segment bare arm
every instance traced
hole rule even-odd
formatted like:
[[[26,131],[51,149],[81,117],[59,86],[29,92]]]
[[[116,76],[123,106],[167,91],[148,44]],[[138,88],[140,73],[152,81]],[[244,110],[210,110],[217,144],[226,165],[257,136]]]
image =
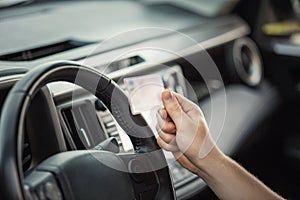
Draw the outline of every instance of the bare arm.
[[[197,174],[202,178],[215,193],[220,199],[284,199],[270,189],[255,177],[248,172],[232,159],[226,156],[214,149],[207,157],[207,158],[211,157],[211,160],[203,162],[203,159],[199,164],[199,170]]]
[[[157,116],[158,122],[157,130],[159,134],[157,141],[160,146],[164,149],[172,152],[182,166],[201,177],[215,193],[220,199],[284,199],[274,192],[230,158],[223,154],[211,138],[209,132],[205,119],[202,112],[197,105],[194,104],[185,98],[168,90],[163,92],[162,97],[165,109],[160,110]]]

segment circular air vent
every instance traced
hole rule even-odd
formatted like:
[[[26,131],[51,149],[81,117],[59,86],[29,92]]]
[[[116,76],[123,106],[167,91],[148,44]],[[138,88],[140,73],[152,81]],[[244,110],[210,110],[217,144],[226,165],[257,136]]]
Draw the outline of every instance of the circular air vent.
[[[263,68],[260,54],[254,42],[249,38],[242,38],[235,40],[233,44],[233,63],[236,71],[240,79],[244,82],[250,86],[255,86],[259,84],[261,82],[263,74]]]

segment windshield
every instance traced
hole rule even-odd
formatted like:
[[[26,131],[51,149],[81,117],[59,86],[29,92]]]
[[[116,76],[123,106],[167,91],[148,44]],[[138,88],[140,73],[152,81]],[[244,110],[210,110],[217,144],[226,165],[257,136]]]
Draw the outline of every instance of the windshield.
[[[167,4],[183,8],[190,11],[200,15],[205,16],[211,17],[226,14],[232,10],[232,9],[236,4],[239,0],[183,0],[140,0],[142,3],[150,5],[158,5]],[[11,7],[13,6],[27,4],[31,2],[43,2],[58,1],[56,0],[0,0],[0,8]],[[73,1],[71,0],[66,0],[69,1]],[[77,0],[72,0],[75,1],[79,1]],[[93,0],[96,1],[98,0]]]
[[[13,6],[16,5],[20,5],[20,4],[32,2],[32,0],[0,0],[0,8]]]

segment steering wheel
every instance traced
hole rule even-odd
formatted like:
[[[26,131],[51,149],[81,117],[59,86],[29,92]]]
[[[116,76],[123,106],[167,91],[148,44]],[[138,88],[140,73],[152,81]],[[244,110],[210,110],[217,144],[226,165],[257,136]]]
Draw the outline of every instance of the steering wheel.
[[[0,199],[72,199],[175,199],[174,190],[164,154],[157,144],[153,133],[141,115],[132,115],[128,103],[127,96],[112,80],[90,67],[69,61],[61,61],[42,65],[28,72],[22,79],[18,81],[8,94],[2,109],[0,125]],[[58,81],[67,81],[78,85],[92,93],[105,104],[121,127],[129,136],[134,147],[134,153],[118,154],[112,152],[93,150],[83,150],[63,152],[54,155],[48,158],[24,175],[21,162],[23,134],[25,115],[32,99],[39,89],[49,83]],[[80,73],[80,79],[76,78]]]

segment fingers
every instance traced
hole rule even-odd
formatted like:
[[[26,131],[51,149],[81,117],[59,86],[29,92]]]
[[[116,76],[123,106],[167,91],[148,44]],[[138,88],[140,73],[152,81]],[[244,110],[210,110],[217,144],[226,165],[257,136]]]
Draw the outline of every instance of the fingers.
[[[176,143],[175,134],[171,133],[164,132],[163,130],[158,127],[156,127],[159,137],[161,137],[161,139],[163,139],[166,143],[170,143],[174,144]]]
[[[158,113],[161,117],[162,119],[166,120],[168,117],[167,111],[164,109],[160,109],[159,108]]]
[[[165,108],[167,112],[171,118],[175,123],[179,125],[181,122],[183,115],[185,114],[182,109],[181,106],[178,101],[174,94],[169,90],[164,90],[162,94],[162,100]]]
[[[168,133],[175,133],[176,131],[176,127],[174,123],[167,115],[167,117],[163,114],[166,114],[166,111],[163,109],[161,109],[157,114],[157,129],[158,131],[161,130]]]
[[[178,146],[170,143],[165,142],[161,137],[158,137],[157,140],[158,145],[163,149],[168,151],[175,152],[179,151],[178,147],[176,147]]]
[[[178,151],[178,146],[177,148],[175,136],[176,129],[175,125],[167,115],[165,110],[163,109],[161,109],[157,114],[157,121],[158,123],[156,127],[158,134],[157,142],[161,148],[166,149],[164,150],[175,152],[173,151]]]
[[[191,117],[193,117],[193,114],[200,115],[202,116],[203,115],[201,110],[199,106],[193,102],[181,95],[176,93],[173,93],[173,94],[176,98],[180,105],[183,111],[189,115]],[[192,115],[192,116],[190,115],[191,113]]]

